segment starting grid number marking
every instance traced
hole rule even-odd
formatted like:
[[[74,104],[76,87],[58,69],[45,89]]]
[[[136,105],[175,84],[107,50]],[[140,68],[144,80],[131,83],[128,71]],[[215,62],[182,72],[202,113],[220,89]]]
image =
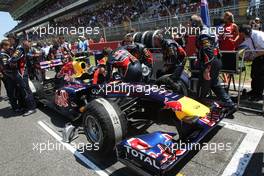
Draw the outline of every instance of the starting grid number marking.
[[[256,129],[235,124],[227,122],[220,122],[225,125],[223,126],[226,128],[243,133],[246,133],[246,135],[231,159],[227,166],[224,170],[222,176],[242,176],[245,171],[245,170],[257,147],[263,135],[263,131]]]
[[[63,145],[73,154],[90,168],[96,172],[99,176],[109,176],[109,174],[103,170],[101,169],[92,162],[87,158],[79,152],[78,152],[76,148],[75,148],[69,144],[64,142],[62,142],[62,137],[60,136],[49,127],[43,122],[42,121],[38,121],[38,124],[47,132]]]

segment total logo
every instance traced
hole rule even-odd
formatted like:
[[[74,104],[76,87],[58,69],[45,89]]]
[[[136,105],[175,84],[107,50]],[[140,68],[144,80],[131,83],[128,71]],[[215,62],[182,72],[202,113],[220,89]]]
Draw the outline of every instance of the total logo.
[[[148,156],[135,150],[131,147],[126,145],[123,146],[126,148],[126,152],[129,154],[130,154],[134,157],[139,159],[144,162],[149,164],[151,166],[155,167],[157,169],[161,169],[159,168],[161,167],[157,166],[156,162],[157,161]]]

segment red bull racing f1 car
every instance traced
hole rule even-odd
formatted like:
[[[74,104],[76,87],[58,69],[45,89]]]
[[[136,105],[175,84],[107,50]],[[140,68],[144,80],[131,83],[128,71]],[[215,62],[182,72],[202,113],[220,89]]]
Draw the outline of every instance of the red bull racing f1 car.
[[[95,69],[90,73],[85,71],[85,63],[74,62],[66,64],[63,67],[72,67],[76,70],[81,70],[74,73],[74,79],[63,80],[63,83],[57,78],[49,80],[44,80],[40,87],[35,83],[36,93],[39,100],[46,103],[52,108],[64,114],[72,120],[81,119],[85,134],[89,142],[93,144],[98,144],[100,153],[107,153],[116,150],[118,159],[125,164],[145,173],[149,173],[152,175],[163,175],[177,164],[192,148],[182,148],[176,145],[182,139],[189,143],[197,143],[222,120],[225,116],[225,108],[216,103],[212,102],[205,105],[195,100],[167,90],[156,85],[151,85],[124,83],[121,81],[110,82],[106,84],[93,84],[93,74],[97,71]],[[167,132],[158,131],[149,133],[135,130],[137,133],[132,135],[128,133],[130,125],[141,117],[146,120],[146,125],[150,122],[157,120],[156,115],[166,120],[175,119],[175,123],[188,125],[191,129],[191,133],[178,139],[174,138],[180,130],[175,128],[175,131]],[[54,66],[61,65],[60,61],[55,60],[40,64],[44,68],[49,68]]]

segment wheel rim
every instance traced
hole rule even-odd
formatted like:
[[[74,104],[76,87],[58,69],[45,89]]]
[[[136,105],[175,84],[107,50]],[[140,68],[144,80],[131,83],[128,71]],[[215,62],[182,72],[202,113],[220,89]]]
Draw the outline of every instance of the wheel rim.
[[[86,125],[86,133],[91,141],[91,142],[96,143],[100,143],[102,140],[103,134],[102,129],[99,123],[96,118],[90,115],[87,116]]]

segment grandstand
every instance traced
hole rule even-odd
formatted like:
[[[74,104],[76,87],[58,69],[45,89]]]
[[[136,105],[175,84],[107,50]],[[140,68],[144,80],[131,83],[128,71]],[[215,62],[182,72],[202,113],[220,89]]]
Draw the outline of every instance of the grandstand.
[[[9,12],[15,20],[19,21],[18,25],[9,32],[11,33],[15,33],[22,38],[26,36],[33,40],[49,40],[53,38],[53,35],[42,36],[42,39],[32,33],[33,27],[50,25],[67,27],[74,26],[89,26],[93,27],[98,26],[101,30],[101,35],[103,35],[109,40],[114,40],[119,39],[123,34],[132,29],[139,31],[161,28],[167,26],[176,26],[187,21],[191,15],[200,11],[200,1],[196,0],[186,0],[182,1],[178,0],[134,0],[110,0],[108,1],[102,0],[32,0],[0,0],[0,10]],[[263,15],[264,8],[264,4],[259,4],[259,9],[249,6],[248,0],[208,0],[209,4],[212,21],[217,20],[226,11],[232,11],[239,23],[243,23],[247,22],[249,17],[252,18]],[[69,35],[68,38],[74,38],[79,37]],[[99,36],[90,36],[98,39]]]

